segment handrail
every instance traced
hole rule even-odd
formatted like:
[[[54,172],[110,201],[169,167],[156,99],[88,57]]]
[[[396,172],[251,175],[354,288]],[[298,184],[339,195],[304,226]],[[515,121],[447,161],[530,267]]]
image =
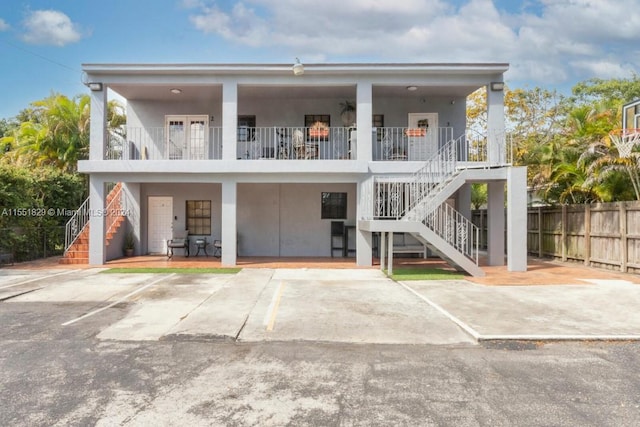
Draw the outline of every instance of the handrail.
[[[430,211],[421,222],[458,251],[473,261],[477,264],[479,263],[479,228],[463,215],[448,204],[444,203]]]
[[[65,254],[71,246],[76,240],[90,220],[89,200],[89,196],[76,211],[65,225]]]
[[[122,208],[122,183],[117,183],[109,193],[107,197],[108,201],[106,208],[106,214],[105,218],[106,226],[105,228],[107,233],[111,232],[114,228],[116,223],[117,218],[123,215],[124,210]]]

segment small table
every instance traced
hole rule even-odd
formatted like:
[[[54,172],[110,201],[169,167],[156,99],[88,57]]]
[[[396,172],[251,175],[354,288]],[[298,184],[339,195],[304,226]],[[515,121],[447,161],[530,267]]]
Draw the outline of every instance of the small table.
[[[195,243],[197,250],[196,255],[197,257],[201,249],[204,251],[205,256],[208,256],[207,248],[207,244],[206,237],[201,237],[203,238],[199,238],[195,239]]]

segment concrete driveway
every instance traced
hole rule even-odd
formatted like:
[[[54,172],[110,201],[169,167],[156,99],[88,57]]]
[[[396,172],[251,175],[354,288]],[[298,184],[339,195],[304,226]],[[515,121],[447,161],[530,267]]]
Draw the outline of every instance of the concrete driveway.
[[[39,271],[4,270],[0,274],[0,300],[5,304],[17,302],[89,302],[91,309],[79,316],[70,314],[62,325],[69,327],[98,319],[108,310],[121,310],[124,314],[114,321],[103,323],[97,336],[103,340],[222,340],[251,342],[270,341],[313,341],[392,344],[451,344],[472,345],[483,340],[582,340],[587,339],[640,340],[640,285],[623,280],[577,278],[567,284],[520,286],[488,286],[464,280],[393,282],[376,269],[245,269],[234,275],[200,274],[103,274],[95,269]]]
[[[11,292],[13,297],[5,295],[5,303],[32,302],[95,302],[94,309],[63,323],[64,327],[71,327],[90,318],[99,316],[106,310],[127,306],[126,315],[114,323],[106,325],[97,336],[103,340],[196,340],[211,339],[249,341],[316,341],[360,343],[407,344],[475,344],[472,337],[439,311],[386,277],[379,270],[347,269],[245,269],[234,275],[198,274],[102,274],[100,269],[86,269],[67,272],[37,272],[35,277],[28,278],[20,273],[0,277],[0,291]]]

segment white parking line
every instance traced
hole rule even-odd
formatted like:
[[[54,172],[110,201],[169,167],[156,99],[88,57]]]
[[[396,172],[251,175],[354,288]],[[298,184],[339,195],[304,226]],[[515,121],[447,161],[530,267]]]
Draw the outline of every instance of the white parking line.
[[[161,277],[160,278],[141,287],[133,291],[112,303],[106,306],[96,310],[92,311],[72,320],[66,322],[61,325],[63,326],[67,326],[91,316],[98,313],[110,308],[124,301],[130,297],[164,280],[176,275],[176,273],[171,273],[170,275]]]
[[[264,322],[267,331],[272,331],[274,327],[278,309],[283,292],[285,287],[285,282],[281,281],[273,296],[265,317]]]
[[[56,274],[39,277],[34,278],[13,284],[1,287],[0,286],[0,290],[9,288],[22,285],[36,281],[50,278],[67,274],[71,273],[78,270],[68,270],[60,273],[56,273]]]

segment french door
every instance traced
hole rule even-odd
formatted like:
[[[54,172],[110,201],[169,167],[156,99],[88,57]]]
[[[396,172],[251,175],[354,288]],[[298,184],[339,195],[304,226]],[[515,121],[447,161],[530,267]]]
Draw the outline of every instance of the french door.
[[[204,115],[188,116],[183,116],[171,115],[165,117],[165,126],[167,138],[166,151],[166,158],[173,159],[200,160],[208,158],[208,116]]]

